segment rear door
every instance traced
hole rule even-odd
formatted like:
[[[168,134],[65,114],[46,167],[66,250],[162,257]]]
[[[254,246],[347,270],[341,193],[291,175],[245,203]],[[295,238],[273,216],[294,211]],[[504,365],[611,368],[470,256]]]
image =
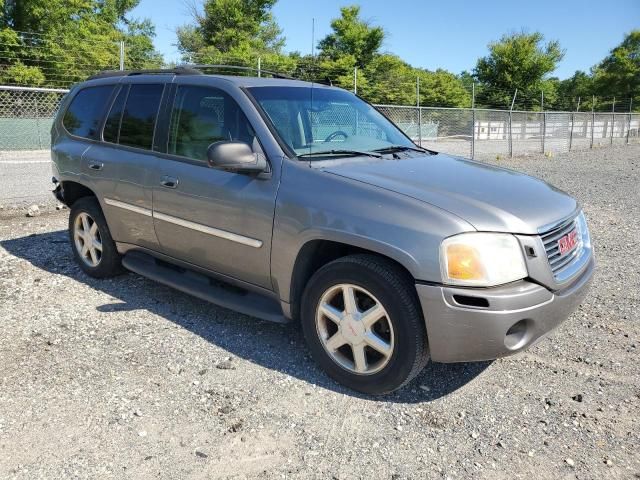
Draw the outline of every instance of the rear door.
[[[118,87],[113,84],[91,86],[82,88],[75,93],[62,117],[62,133],[55,136],[52,147],[52,151],[59,174],[72,178],[91,188],[101,199],[114,185],[109,180],[110,171],[106,171],[101,168],[97,169],[88,161],[91,150],[100,139],[100,133],[105,113],[108,109],[114,94]]]
[[[159,249],[152,218],[152,192],[151,183],[155,175],[158,160],[154,143],[157,119],[165,88],[163,83],[150,81],[149,83],[140,83],[122,84],[107,116],[103,132],[103,142],[92,147],[85,156],[89,167],[108,174],[112,186],[103,196],[103,207],[113,238],[118,242],[139,246],[155,250]]]
[[[167,156],[159,162],[153,181],[155,229],[163,252],[170,256],[261,287],[272,288],[270,277],[270,249],[275,201],[278,185],[278,175],[248,175],[209,168],[207,161],[207,149],[210,144],[219,141],[242,141],[252,146],[255,152],[263,152],[253,127],[233,95],[232,86],[229,91],[204,84],[198,85],[178,80],[169,114]]]

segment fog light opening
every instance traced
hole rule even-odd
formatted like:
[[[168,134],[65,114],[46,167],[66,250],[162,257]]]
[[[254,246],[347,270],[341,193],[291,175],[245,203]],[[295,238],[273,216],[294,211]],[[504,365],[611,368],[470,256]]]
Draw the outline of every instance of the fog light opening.
[[[516,350],[521,348],[527,343],[529,335],[528,334],[530,321],[528,319],[524,319],[517,322],[510,327],[505,336],[504,343],[507,348],[511,350]]]

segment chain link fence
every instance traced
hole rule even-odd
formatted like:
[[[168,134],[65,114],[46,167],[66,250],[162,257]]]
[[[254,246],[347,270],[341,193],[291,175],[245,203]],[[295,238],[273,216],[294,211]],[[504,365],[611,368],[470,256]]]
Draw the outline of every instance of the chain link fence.
[[[545,112],[534,112],[478,109],[376,105],[377,109],[397,125],[417,143],[427,148],[472,158],[482,158],[498,156],[518,156],[540,153],[553,153],[634,143],[639,143],[640,114],[627,113]],[[0,155],[7,156],[9,152],[48,150],[50,146],[50,131],[53,118],[67,90],[0,86]],[[350,118],[336,120],[337,124],[352,123]]]
[[[482,159],[539,154],[552,154],[570,151],[629,144],[639,144],[640,114],[634,113],[539,112],[425,107],[401,107],[385,105],[376,107],[401,128],[418,144],[430,149],[471,158]]]

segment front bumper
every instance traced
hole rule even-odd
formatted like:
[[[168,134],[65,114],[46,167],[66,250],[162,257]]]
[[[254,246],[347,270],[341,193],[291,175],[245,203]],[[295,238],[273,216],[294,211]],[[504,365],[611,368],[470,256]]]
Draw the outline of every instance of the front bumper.
[[[593,257],[578,278],[568,287],[558,292],[553,292],[542,286],[525,280],[504,286],[482,289],[460,288],[420,284],[416,285],[425,319],[431,357],[432,361],[445,363],[458,362],[483,361],[514,354],[529,347],[560,324],[575,310],[585,297],[594,271]]]

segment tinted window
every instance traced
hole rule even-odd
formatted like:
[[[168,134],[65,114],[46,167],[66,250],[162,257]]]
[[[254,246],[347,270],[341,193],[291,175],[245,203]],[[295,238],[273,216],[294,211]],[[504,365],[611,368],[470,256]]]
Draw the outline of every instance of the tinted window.
[[[125,86],[120,91],[110,111],[105,124],[103,135],[103,139],[108,142],[114,143],[118,143],[118,137],[122,115],[129,88]]]
[[[72,134],[84,138],[97,138],[102,117],[106,108],[106,104],[115,86],[90,87],[81,91],[75,96],[70,105],[63,118],[64,127]]]
[[[184,86],[178,88],[171,117],[168,151],[169,153],[197,160],[206,161],[208,148],[212,143],[222,141],[241,141],[252,145],[255,135],[247,119],[235,101],[227,94],[219,90],[206,87]]]
[[[163,85],[131,85],[122,118],[119,139],[119,143],[123,145],[141,148],[151,150],[152,148],[154,129],[163,90]]]

